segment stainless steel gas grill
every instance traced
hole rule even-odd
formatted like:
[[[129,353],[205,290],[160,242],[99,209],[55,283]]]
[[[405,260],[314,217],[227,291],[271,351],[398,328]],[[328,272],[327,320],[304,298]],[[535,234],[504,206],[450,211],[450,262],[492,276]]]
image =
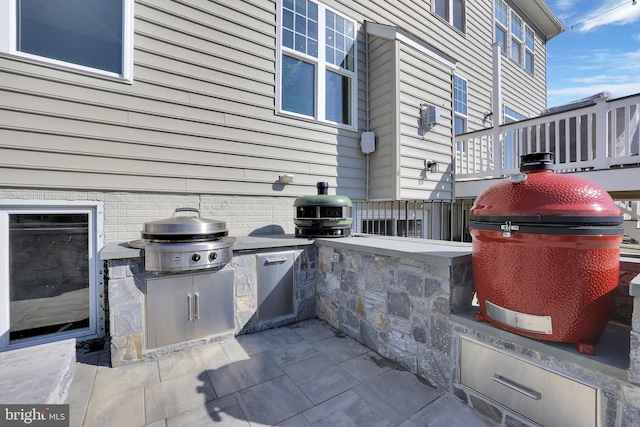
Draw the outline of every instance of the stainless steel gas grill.
[[[225,222],[201,217],[198,209],[192,208],[177,208],[172,217],[145,223],[141,234],[143,239],[131,243],[144,247],[145,251],[145,270],[157,272],[178,272],[207,269],[221,268],[231,261],[233,253],[232,249],[236,238],[228,236],[228,232]],[[197,213],[197,216],[175,216],[180,212],[188,212]]]
[[[145,269],[147,273],[145,292],[146,326],[146,348],[151,349],[176,345],[196,339],[224,333],[231,333],[235,330],[234,273],[233,268],[223,268],[232,260],[235,237],[229,237],[225,222],[201,217],[198,208],[177,208],[172,217],[144,223],[140,239],[129,244],[145,249]],[[192,216],[176,215],[182,212],[197,214]]]

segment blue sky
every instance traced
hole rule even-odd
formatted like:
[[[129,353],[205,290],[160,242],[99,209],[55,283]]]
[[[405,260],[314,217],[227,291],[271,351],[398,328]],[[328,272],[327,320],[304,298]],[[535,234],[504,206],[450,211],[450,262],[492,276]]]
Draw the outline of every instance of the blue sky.
[[[613,99],[640,92],[640,0],[634,6],[631,0],[547,0],[547,3],[566,27],[565,31],[548,42],[547,50],[548,58],[547,78],[548,82],[548,107],[559,105],[604,91],[611,92]]]

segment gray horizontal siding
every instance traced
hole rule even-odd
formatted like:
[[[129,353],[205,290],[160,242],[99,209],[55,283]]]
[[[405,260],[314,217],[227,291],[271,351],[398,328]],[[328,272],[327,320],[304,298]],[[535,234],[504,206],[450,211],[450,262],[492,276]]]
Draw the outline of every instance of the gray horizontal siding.
[[[360,152],[360,132],[370,127],[376,134],[377,151],[370,156],[371,198],[398,198],[398,186],[411,189],[422,153],[447,166],[451,161],[451,87],[440,64],[406,47],[402,51],[402,84],[395,80],[393,44],[383,40],[369,40],[369,93],[366,89],[365,34],[359,33],[359,62],[358,131],[349,131],[329,125],[275,115],[276,0],[219,0],[194,2],[185,0],[137,0],[135,6],[134,82],[129,85],[0,57],[0,180],[3,186],[113,190],[202,192],[212,194],[267,194],[288,196],[314,193],[317,180],[327,181],[340,193],[359,200],[366,195],[366,157]],[[491,2],[467,2],[467,35],[459,33],[430,12],[430,1],[408,0],[401,3],[378,0],[326,0],[326,4],[364,24],[365,20],[396,26],[455,59],[459,72],[469,79],[469,127],[485,127],[480,118],[490,108],[492,20]],[[536,72],[534,77],[505,65],[504,99],[513,109],[526,102],[526,112],[544,107],[545,45],[536,40]],[[424,101],[442,105],[442,124],[425,135],[430,149],[421,153],[422,137],[416,137],[417,105]],[[283,172],[295,174],[295,183],[275,190],[274,181]],[[400,166],[398,155],[400,139],[408,164]],[[521,88],[534,95],[532,101],[522,101]],[[440,181],[427,184],[442,192]]]

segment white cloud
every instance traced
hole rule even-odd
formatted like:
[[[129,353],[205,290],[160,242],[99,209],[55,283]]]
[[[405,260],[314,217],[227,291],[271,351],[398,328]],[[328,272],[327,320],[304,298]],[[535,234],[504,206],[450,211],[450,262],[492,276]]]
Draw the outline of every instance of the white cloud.
[[[609,0],[596,9],[592,10],[579,19],[577,24],[573,24],[572,28],[580,32],[587,32],[601,26],[610,25],[624,25],[640,21],[640,4],[633,5],[631,1],[621,2],[618,0]]]

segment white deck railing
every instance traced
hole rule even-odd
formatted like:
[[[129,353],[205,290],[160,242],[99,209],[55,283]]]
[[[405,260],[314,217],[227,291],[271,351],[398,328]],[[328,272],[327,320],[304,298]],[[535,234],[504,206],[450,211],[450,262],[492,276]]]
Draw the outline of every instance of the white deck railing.
[[[636,165],[640,164],[639,142],[640,136],[640,93],[632,96],[611,100],[601,100],[590,106],[463,134],[456,137],[456,180],[491,178],[497,178],[519,172],[519,155],[535,152],[552,152],[554,156],[554,171],[561,172],[608,169],[613,166]]]

